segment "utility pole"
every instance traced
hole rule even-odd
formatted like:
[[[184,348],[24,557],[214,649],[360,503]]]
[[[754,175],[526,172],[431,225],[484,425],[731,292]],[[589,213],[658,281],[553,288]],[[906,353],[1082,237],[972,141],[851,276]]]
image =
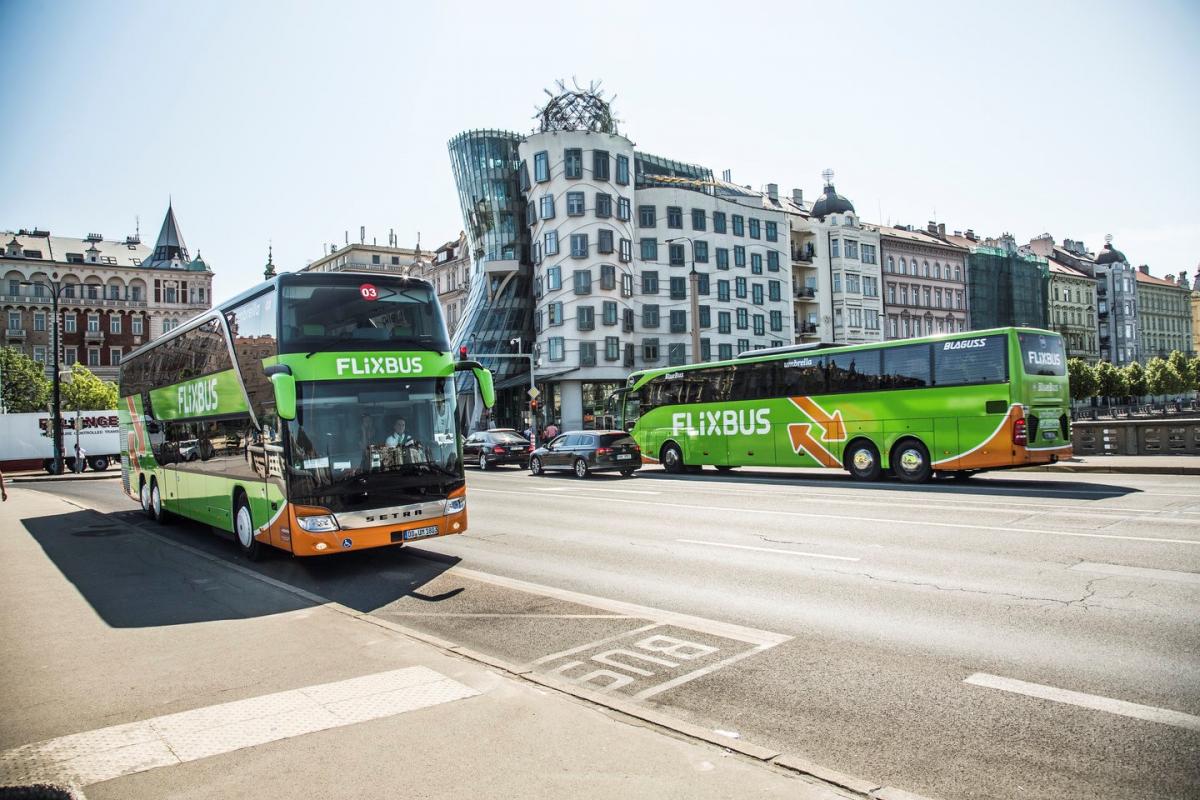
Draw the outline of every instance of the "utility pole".
[[[59,351],[60,347],[60,339],[58,305],[58,297],[64,287],[62,282],[51,280],[48,282],[36,281],[20,281],[21,286],[40,286],[50,290],[53,320],[52,325],[52,400],[51,419],[54,456],[52,474],[63,474],[63,442],[61,418],[61,384]]]

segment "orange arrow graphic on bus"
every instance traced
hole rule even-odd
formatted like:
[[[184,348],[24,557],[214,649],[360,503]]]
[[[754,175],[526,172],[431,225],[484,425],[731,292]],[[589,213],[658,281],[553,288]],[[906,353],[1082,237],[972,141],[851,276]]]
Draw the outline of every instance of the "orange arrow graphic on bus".
[[[836,467],[841,466],[837,459],[811,435],[810,431],[812,426],[807,423],[794,423],[788,425],[788,431],[793,448],[796,453],[805,452],[826,467]]]
[[[842,441],[846,439],[845,428],[840,411],[834,411],[832,415],[827,412],[809,397],[805,396],[791,398],[792,402],[806,414],[821,431],[821,439],[827,442]]]
[[[845,427],[839,410],[829,414],[808,396],[791,397],[792,401],[813,423],[793,423],[788,425],[789,436],[795,453],[805,452],[826,467],[839,467],[841,462],[820,442],[844,441],[846,437]],[[813,427],[817,428],[819,439],[813,436]]]

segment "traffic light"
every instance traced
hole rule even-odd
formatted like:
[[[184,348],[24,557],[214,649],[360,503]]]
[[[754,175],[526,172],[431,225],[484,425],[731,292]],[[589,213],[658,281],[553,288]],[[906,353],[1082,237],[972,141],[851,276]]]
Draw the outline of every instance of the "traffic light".
[[[463,361],[467,360],[468,356],[468,349],[466,345],[461,345],[459,348],[459,360]]]
[[[538,408],[538,400],[531,400],[530,403],[530,410],[536,412]]]

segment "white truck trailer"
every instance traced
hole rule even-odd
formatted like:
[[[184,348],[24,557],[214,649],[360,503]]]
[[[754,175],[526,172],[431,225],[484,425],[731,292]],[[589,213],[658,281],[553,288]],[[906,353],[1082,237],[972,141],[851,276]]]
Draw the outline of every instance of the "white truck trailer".
[[[101,471],[120,461],[120,436],[117,410],[65,412],[61,415],[63,436],[63,455],[66,471],[74,468],[76,443],[84,450],[84,460],[88,468]],[[5,471],[42,468],[51,471],[54,454],[50,414],[45,412],[0,414],[0,465]]]

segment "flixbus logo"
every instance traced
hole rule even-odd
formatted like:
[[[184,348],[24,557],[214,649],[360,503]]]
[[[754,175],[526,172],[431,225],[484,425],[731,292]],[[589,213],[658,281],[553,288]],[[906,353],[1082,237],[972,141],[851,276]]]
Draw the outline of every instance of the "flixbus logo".
[[[215,412],[218,407],[217,378],[204,379],[181,385],[177,389],[177,410],[179,415],[187,416]]]
[[[342,357],[336,359],[336,369],[339,376],[346,374],[359,376],[364,375],[388,375],[420,373],[423,369],[421,356],[408,356],[404,357],[388,356],[367,356],[365,357]]]
[[[693,414],[689,412],[676,413],[672,415],[672,431],[675,436],[684,433],[703,435],[742,435],[765,434],[771,432],[771,424],[769,418],[769,408],[743,410],[701,411]]]

